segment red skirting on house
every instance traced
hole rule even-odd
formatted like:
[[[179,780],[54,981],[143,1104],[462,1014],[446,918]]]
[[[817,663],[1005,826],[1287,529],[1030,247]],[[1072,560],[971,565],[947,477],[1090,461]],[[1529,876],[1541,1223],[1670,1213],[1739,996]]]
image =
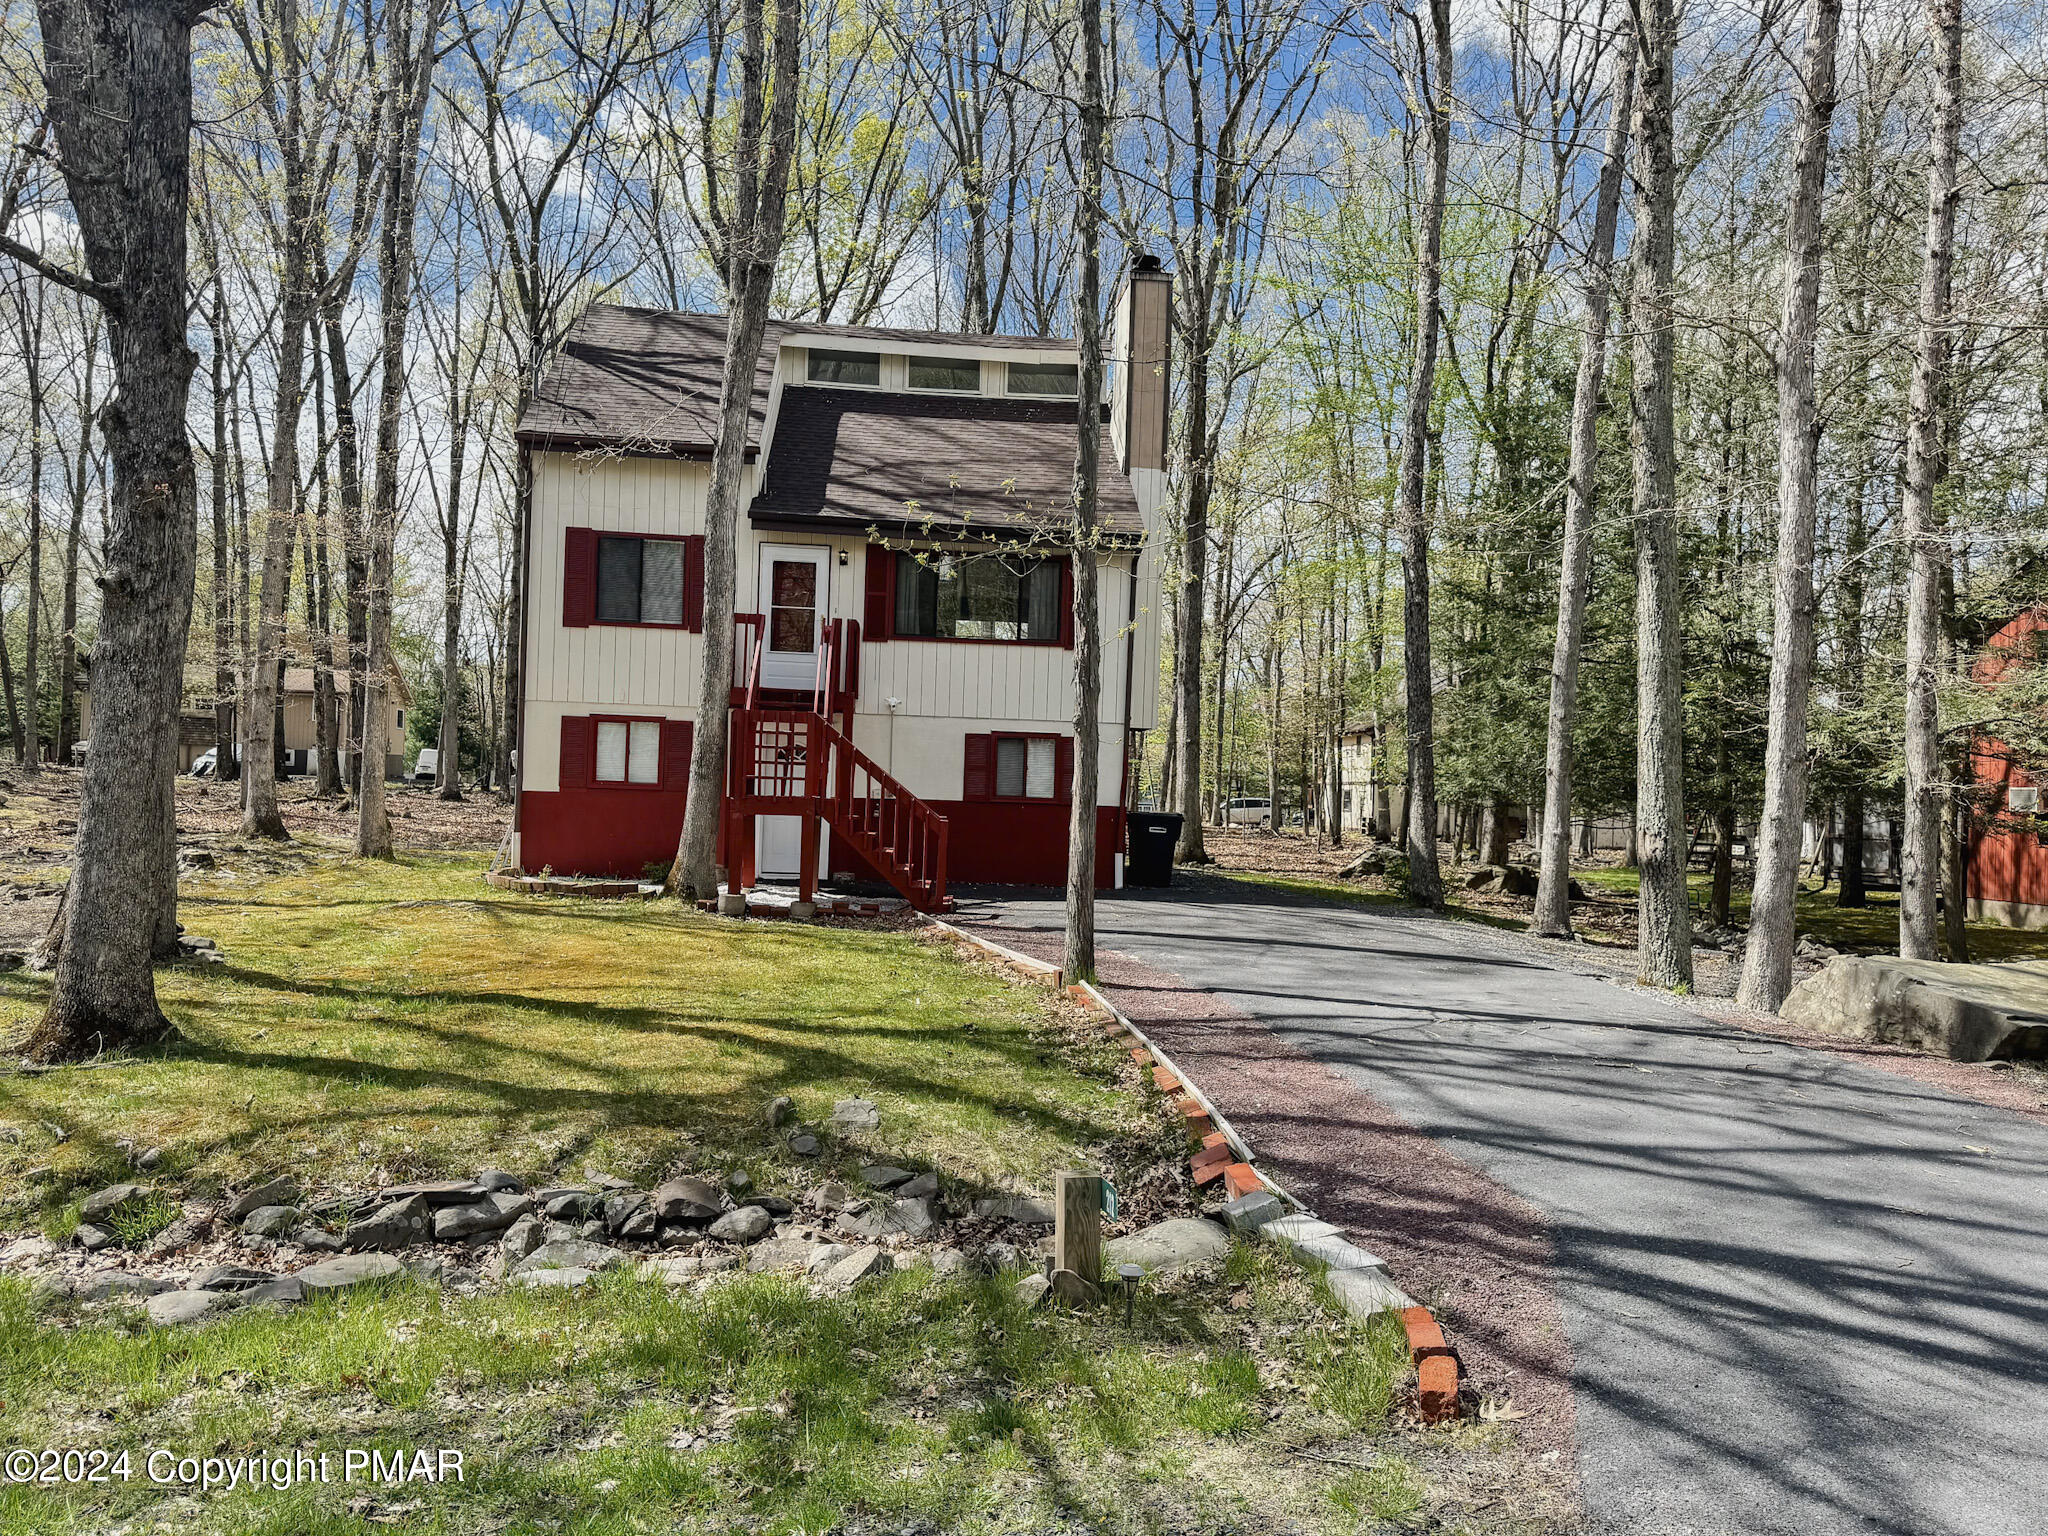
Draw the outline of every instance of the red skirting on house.
[[[521,867],[526,871],[639,879],[652,866],[666,866],[674,857],[682,825],[685,797],[683,793],[648,790],[589,789],[522,793],[519,814]],[[1064,803],[964,802],[929,802],[949,822],[947,882],[1065,886],[1069,809]],[[1098,809],[1097,885],[1106,888],[1114,882],[1114,855],[1123,848],[1123,811],[1114,805]],[[880,876],[836,836],[831,841],[828,873],[850,872],[860,879],[882,882]]]
[[[556,873],[642,879],[650,866],[666,866],[673,860],[681,833],[686,795],[680,791],[605,789],[585,789],[549,792],[521,791],[519,819],[519,862],[528,874],[548,869]]]

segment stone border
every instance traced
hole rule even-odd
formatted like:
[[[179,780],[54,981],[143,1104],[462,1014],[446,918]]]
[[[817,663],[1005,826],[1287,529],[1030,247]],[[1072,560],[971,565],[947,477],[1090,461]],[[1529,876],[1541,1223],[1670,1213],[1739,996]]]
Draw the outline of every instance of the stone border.
[[[1200,1145],[1188,1161],[1196,1188],[1218,1182],[1228,1199],[1222,1214],[1233,1232],[1286,1246],[1297,1258],[1320,1269],[1334,1299],[1349,1317],[1362,1322],[1387,1310],[1399,1313],[1417,1377],[1417,1407],[1425,1423],[1438,1423],[1458,1416],[1462,1366],[1432,1313],[1398,1288],[1381,1260],[1350,1242],[1339,1228],[1316,1217],[1298,1198],[1256,1168],[1252,1150],[1207,1095],[1184,1077],[1168,1055],[1092,983],[1066,984],[1063,968],[1023,954],[940,919],[927,917],[925,922],[990,957],[1025,980],[1060,990],[1092,1015],[1109,1038],[1133,1041],[1129,1054],[1140,1067],[1149,1067],[1154,1083],[1180,1113]]]

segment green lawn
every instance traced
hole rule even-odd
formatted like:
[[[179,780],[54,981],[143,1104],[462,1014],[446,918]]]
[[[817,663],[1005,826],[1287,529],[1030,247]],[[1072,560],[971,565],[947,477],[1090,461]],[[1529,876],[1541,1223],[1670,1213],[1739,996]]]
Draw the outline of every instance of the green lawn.
[[[1835,886],[1820,891],[1802,883],[1797,904],[1797,932],[1844,951],[1898,952],[1898,893],[1870,892],[1866,908],[1844,908],[1837,905]],[[1967,925],[1971,961],[2012,961],[2048,958],[2048,931],[2016,929],[1999,925],[1972,922]],[[1640,882],[1636,870],[1607,869],[1575,871],[1582,884],[1605,895],[1634,899]],[[1691,898],[1696,914],[1706,909],[1712,878],[1704,873],[1689,876]],[[1731,922],[1747,925],[1751,891],[1739,884],[1730,896]]]
[[[776,1169],[761,1117],[771,1096],[791,1095],[802,1118],[821,1122],[839,1097],[872,1097],[883,1117],[866,1150],[928,1163],[964,1181],[1041,1180],[1085,1151],[1120,1151],[1127,1162],[1159,1148],[1163,1122],[1115,1084],[1120,1050],[1049,1029],[1045,996],[901,933],[711,919],[667,903],[574,901],[509,895],[482,885],[475,859],[446,857],[386,866],[315,860],[301,873],[251,884],[220,878],[187,886],[185,925],[220,942],[228,964],[159,972],[160,997],[185,1038],[169,1054],[90,1070],[0,1077],[0,1119],[24,1131],[19,1145],[0,1144],[0,1221],[123,1173],[119,1139],[165,1148],[161,1179],[206,1193],[276,1166],[310,1166],[339,1187],[504,1167],[534,1179],[593,1170],[649,1180],[679,1160],[747,1168],[772,1182]],[[0,975],[0,1036],[23,1031],[41,1004],[47,979],[20,972]]]
[[[1307,1273],[1270,1249],[1235,1248],[1221,1283],[1146,1283],[1132,1328],[1120,1309],[1024,1312],[1010,1277],[941,1279],[913,1267],[845,1297],[815,1297],[788,1278],[740,1275],[678,1292],[619,1271],[578,1292],[445,1292],[408,1282],[182,1329],[151,1330],[135,1308],[39,1298],[19,1278],[0,1278],[0,1448],[128,1451],[131,1481],[56,1488],[0,1484],[0,1531],[84,1536],[109,1530],[274,1536],[393,1530],[462,1533],[941,1531],[1375,1529],[1550,1532],[1561,1517],[1557,1482],[1497,1423],[1423,1431],[1395,1411],[1408,1371],[1397,1324],[1351,1325]],[[69,1230],[81,1192],[130,1172],[116,1141],[163,1148],[160,1209],[123,1236],[140,1243],[189,1196],[282,1168],[329,1188],[495,1167],[551,1182],[605,1170],[646,1183],[675,1168],[748,1169],[762,1191],[789,1191],[878,1155],[943,1171],[953,1199],[1011,1177],[1044,1189],[1054,1168],[1087,1159],[1130,1187],[1183,1155],[1183,1135],[1118,1047],[1063,1015],[1050,995],[903,932],[708,919],[670,904],[595,903],[512,896],[482,886],[479,859],[449,856],[370,866],[305,848],[187,886],[186,925],[220,942],[229,964],[160,972],[160,994],[184,1038],[167,1053],[38,1074],[0,1074],[0,1118],[21,1135],[0,1145],[0,1229]],[[328,1455],[338,1477],[346,1450],[462,1450],[466,1482],[190,1491],[149,1481],[151,1448],[186,1456]],[[883,1125],[861,1143],[830,1141],[822,1163],[795,1160],[763,1124],[763,1104],[784,1092],[815,1122],[845,1095],[876,1099]],[[0,1029],[19,1035],[40,1005],[45,979],[0,975]]]

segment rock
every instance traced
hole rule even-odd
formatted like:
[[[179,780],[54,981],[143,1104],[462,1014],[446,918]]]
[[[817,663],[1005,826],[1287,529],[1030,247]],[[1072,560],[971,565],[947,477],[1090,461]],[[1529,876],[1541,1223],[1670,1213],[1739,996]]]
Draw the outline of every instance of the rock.
[[[416,1182],[387,1188],[377,1192],[375,1198],[387,1201],[395,1201],[418,1197],[431,1206],[460,1204],[472,1201],[485,1192],[476,1184],[467,1180],[438,1180]]]
[[[136,1160],[137,1168],[146,1171],[154,1170],[160,1166],[164,1153],[164,1149],[160,1147],[152,1147],[141,1153]]]
[[[635,1188],[633,1181],[613,1175],[602,1173],[590,1175],[590,1182],[600,1190],[615,1193],[629,1191]]]
[[[579,1269],[591,1272],[607,1270],[626,1262],[627,1256],[624,1252],[606,1245],[574,1239],[543,1244],[516,1265],[515,1274],[554,1269]]]
[[[573,1230],[577,1239],[590,1242],[600,1242],[610,1234],[603,1219],[594,1219],[581,1222]]]
[[[300,1271],[296,1277],[308,1291],[327,1292],[343,1290],[360,1284],[391,1279],[403,1273],[403,1266],[387,1253],[357,1253],[327,1260]]]
[[[321,1252],[338,1253],[344,1250],[345,1244],[340,1236],[315,1226],[302,1225],[291,1236],[291,1240],[303,1247]]]
[[[114,1215],[140,1205],[146,1201],[148,1192],[144,1185],[130,1183],[122,1183],[105,1187],[85,1197],[81,1205],[81,1220],[92,1225],[102,1225]]]
[[[297,1207],[302,1203],[303,1193],[296,1181],[286,1176],[279,1176],[251,1188],[229,1203],[224,1214],[228,1220],[239,1222],[257,1210],[267,1207]]]
[[[719,1216],[723,1208],[723,1198],[717,1186],[706,1179],[687,1175],[667,1180],[654,1191],[652,1201],[656,1216],[664,1224],[707,1221]]]
[[[1032,1226],[1050,1227],[1054,1225],[1054,1213],[1044,1201],[1030,1196],[1009,1196],[976,1201],[973,1209],[975,1217]]]
[[[814,1245],[804,1267],[811,1276],[819,1275],[849,1255],[857,1251],[855,1246],[831,1242]]]
[[[499,1245],[499,1251],[508,1266],[514,1265],[538,1249],[546,1240],[547,1225],[529,1213],[521,1217],[505,1230]]]
[[[722,1251],[712,1251],[699,1256],[700,1271],[706,1275],[736,1269],[740,1267],[742,1261],[738,1255]]]
[[[581,1287],[596,1278],[595,1272],[580,1266],[531,1270],[522,1270],[511,1276],[513,1283],[529,1287],[542,1287],[571,1289]]]
[[[681,1286],[701,1273],[701,1261],[693,1256],[674,1258],[656,1259],[644,1261],[635,1268],[635,1278],[647,1281],[658,1281],[670,1287]]]
[[[841,1136],[876,1131],[879,1127],[879,1111],[874,1102],[863,1098],[850,1098],[836,1101],[828,1123],[830,1129]]]
[[[629,1235],[637,1221],[641,1231],[651,1234],[654,1226],[655,1212],[646,1193],[631,1191],[607,1197],[604,1204],[604,1224],[607,1231],[617,1235]]]
[[[306,1284],[298,1275],[292,1275],[251,1287],[232,1295],[237,1305],[271,1305],[286,1307],[301,1304],[306,1298]]]
[[[800,1129],[789,1137],[787,1143],[788,1149],[793,1155],[801,1157],[818,1157],[821,1152],[821,1145],[817,1136],[808,1130]]]
[[[772,1195],[757,1196],[753,1203],[768,1211],[770,1215],[778,1219],[789,1217],[793,1214],[796,1208],[793,1202],[785,1197]]]
[[[438,1241],[452,1241],[476,1235],[502,1231],[532,1210],[532,1200],[520,1192],[494,1192],[477,1202],[440,1208],[433,1215],[433,1233]]]
[[[1133,1262],[1145,1270],[1148,1277],[1169,1275],[1220,1263],[1229,1251],[1230,1238],[1223,1228],[1210,1221],[1188,1218],[1174,1218],[1104,1244],[1104,1265],[1111,1268]]]
[[[604,1198],[593,1191],[584,1189],[539,1191],[534,1197],[536,1203],[547,1216],[557,1219],[582,1219],[593,1213],[602,1211]]]
[[[393,1251],[426,1241],[432,1209],[425,1194],[414,1194],[380,1210],[366,1220],[351,1223],[344,1234],[345,1245],[356,1250]]]
[[[103,1300],[118,1296],[150,1297],[170,1289],[169,1283],[157,1277],[117,1270],[107,1270],[80,1277],[71,1284],[71,1294],[86,1300]]]
[[[748,1205],[719,1217],[708,1229],[711,1237],[719,1240],[742,1243],[752,1243],[766,1234],[772,1225],[772,1216],[759,1205]]]
[[[795,1267],[807,1267],[820,1245],[805,1239],[790,1237],[780,1237],[761,1242],[755,1245],[748,1254],[747,1267],[751,1272],[764,1272]]]
[[[187,1283],[187,1288],[197,1290],[240,1291],[276,1280],[276,1276],[267,1271],[231,1265],[217,1265],[195,1276]]]
[[[996,1274],[1019,1268],[1023,1258],[1015,1245],[999,1241],[986,1244],[977,1252],[978,1267],[987,1273]]]
[[[1920,1050],[1966,1062],[1981,1062],[1995,1055],[2010,1056],[2039,1053],[2048,1043],[2048,961],[1959,965],[1938,962],[1852,956],[1832,959],[1822,971],[1796,985],[1779,1012],[1788,1022],[1820,1032]]]
[[[871,1242],[895,1233],[902,1233],[914,1239],[927,1235],[936,1223],[928,1200],[893,1200],[885,1198],[868,1203],[864,1208],[842,1212],[835,1224],[838,1229]]]
[[[950,1277],[964,1272],[967,1266],[967,1256],[959,1249],[949,1247],[936,1250],[931,1254],[930,1263],[933,1273],[941,1277]]]
[[[920,1199],[930,1199],[938,1194],[938,1179],[935,1172],[928,1171],[919,1174],[899,1186],[895,1191],[899,1198]]]
[[[1093,1305],[1100,1300],[1100,1293],[1096,1284],[1071,1269],[1055,1269],[1049,1277],[1052,1295],[1061,1302],[1076,1307]]]
[[[1465,879],[1466,889],[1476,892],[1533,898],[1539,886],[1539,871],[1521,865],[1481,865],[1470,872]]]
[[[413,1279],[425,1285],[439,1286],[445,1283],[449,1272],[446,1262],[438,1257],[428,1257],[405,1262],[404,1268]]]
[[[510,1173],[498,1170],[483,1170],[476,1175],[473,1182],[488,1193],[500,1193],[517,1194],[524,1193],[525,1187],[522,1181]]]
[[[224,1293],[213,1291],[180,1290],[163,1292],[149,1296],[144,1305],[151,1324],[162,1327],[175,1326],[197,1322],[226,1308],[229,1300]]]
[[[74,1245],[88,1252],[98,1252],[116,1243],[116,1236],[111,1230],[89,1223],[82,1222],[74,1229],[71,1240]]]
[[[877,1247],[863,1247],[839,1259],[815,1275],[822,1290],[836,1293],[850,1291],[857,1285],[890,1273],[894,1266],[890,1256]]]
[[[249,1236],[274,1237],[282,1236],[296,1229],[301,1221],[301,1214],[296,1207],[285,1205],[265,1205],[248,1212],[242,1223],[242,1231]]]
[[[13,1239],[0,1248],[0,1269],[29,1264],[47,1257],[57,1251],[57,1246],[48,1239],[39,1235],[31,1235]]]
[[[889,1165],[865,1165],[860,1171],[861,1179],[871,1187],[882,1190],[891,1190],[910,1181],[913,1176],[912,1171]]]
[[[857,1202],[859,1197],[844,1185],[834,1181],[828,1181],[813,1189],[806,1198],[805,1203],[812,1210],[827,1214],[835,1213]]]
[[[1016,1286],[1017,1299],[1028,1309],[1035,1309],[1044,1304],[1052,1288],[1050,1279],[1042,1274],[1032,1274],[1021,1279]]]
[[[764,1117],[768,1126],[771,1130],[780,1128],[795,1119],[795,1107],[793,1099],[787,1095],[777,1095],[769,1101],[765,1108]]]
[[[750,1188],[752,1183],[751,1177],[743,1171],[735,1171],[727,1176],[724,1182],[727,1188],[737,1194],[742,1194]]]
[[[1253,1236],[1265,1225],[1286,1215],[1287,1209],[1285,1203],[1269,1191],[1259,1190],[1225,1204],[1221,1213],[1231,1230]]]

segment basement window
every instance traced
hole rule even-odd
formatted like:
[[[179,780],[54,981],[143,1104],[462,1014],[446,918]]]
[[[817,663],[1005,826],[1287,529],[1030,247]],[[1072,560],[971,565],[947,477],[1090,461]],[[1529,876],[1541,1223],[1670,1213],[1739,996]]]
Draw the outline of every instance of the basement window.
[[[963,393],[978,393],[981,387],[980,362],[972,359],[962,360],[911,357],[908,361],[908,384],[911,389]]]
[[[1054,738],[1039,736],[1028,737],[998,736],[995,745],[995,793],[998,798],[1050,799],[1054,797],[1055,781],[1056,742]]]
[[[601,623],[677,625],[683,624],[684,544],[682,540],[635,537],[598,537],[597,544],[596,620]]]
[[[613,720],[599,719],[596,726],[594,779],[600,783],[655,785],[659,782],[661,724],[656,720]]]
[[[994,641],[1057,643],[1061,637],[1062,562],[1052,559],[991,554],[969,555],[898,553],[893,633],[897,636]]]
[[[878,353],[814,349],[809,350],[807,364],[807,378],[812,382],[840,385],[875,387],[880,385],[880,357]]]
[[[1072,399],[1078,396],[1078,365],[1069,364],[1012,362],[1007,367],[1007,388],[1010,395],[1062,398]]]

